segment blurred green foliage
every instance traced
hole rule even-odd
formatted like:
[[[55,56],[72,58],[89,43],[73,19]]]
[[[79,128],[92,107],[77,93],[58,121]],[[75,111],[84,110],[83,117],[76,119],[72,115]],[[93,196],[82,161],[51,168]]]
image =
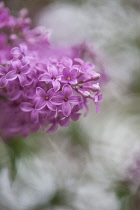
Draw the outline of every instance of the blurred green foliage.
[[[9,168],[9,172],[10,178],[12,182],[15,180],[18,168],[17,163],[19,160],[24,158],[25,157],[31,157],[31,156],[36,154],[40,150],[41,146],[42,145],[38,143],[40,142],[36,140],[38,139],[39,140],[40,133],[36,134],[32,134],[30,137],[30,138],[17,137],[14,139],[12,139],[2,144],[5,148],[7,157],[7,163],[5,163]]]
[[[73,195],[69,194],[69,192],[63,189],[59,190],[57,190],[54,194],[49,201],[41,203],[32,209],[29,210],[48,210],[52,209],[56,207],[60,207],[68,209],[75,210],[75,209],[70,203],[70,199],[72,196]]]

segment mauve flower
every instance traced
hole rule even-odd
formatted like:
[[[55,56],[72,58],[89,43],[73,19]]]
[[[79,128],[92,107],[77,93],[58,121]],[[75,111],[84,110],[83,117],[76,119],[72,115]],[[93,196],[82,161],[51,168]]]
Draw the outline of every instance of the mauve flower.
[[[47,69],[49,71],[45,73],[41,75],[40,74],[39,80],[42,81],[46,82],[47,83],[52,83],[52,85],[54,89],[55,93],[56,92],[60,89],[60,81],[61,77],[56,67],[52,65],[49,65]]]
[[[72,96],[73,90],[70,85],[65,84],[62,89],[62,92],[61,92],[57,94],[53,97],[52,97],[51,101],[56,105],[62,105],[62,110],[63,114],[67,117],[70,115],[72,108],[71,104],[77,104],[79,103],[81,98],[79,97],[81,96]]]
[[[59,112],[58,113],[57,117],[54,117],[48,121],[49,125],[50,123],[51,125],[47,131],[47,133],[51,133],[56,131],[58,127],[58,126],[60,123],[61,118],[65,117],[64,116],[62,112],[61,111]]]
[[[19,47],[16,47],[12,48],[11,53],[12,54],[14,58],[22,58],[22,56],[25,56],[27,52],[27,46],[24,44],[20,44]]]
[[[73,63],[72,59],[71,59],[68,57],[64,57],[60,60],[59,64],[60,64],[65,67],[68,67],[70,69],[71,68]]]
[[[12,81],[18,78],[22,87],[23,87],[29,83],[29,81],[27,79],[27,75],[29,74],[30,70],[30,65],[28,63],[23,66],[22,65],[21,61],[17,59],[13,59],[11,62],[11,66],[12,70],[7,73],[6,78],[8,81]]]
[[[53,88],[52,88],[46,92],[42,89],[43,88],[38,87],[37,86],[36,93],[38,97],[37,96],[38,103],[37,101],[35,108],[38,110],[40,110],[43,109],[46,105],[50,110],[55,111],[56,111],[56,106],[53,104],[52,104],[51,100],[54,94],[54,92]]]
[[[91,97],[93,100],[96,108],[96,112],[99,113],[100,111],[99,101],[100,102],[101,102],[103,98],[102,99],[102,94],[99,92],[98,92],[92,97]]]
[[[61,82],[63,83],[67,83],[73,85],[77,84],[77,79],[76,79],[78,72],[78,70],[76,69],[69,70],[68,68],[64,68],[63,70],[63,74],[61,78]]]
[[[26,93],[22,86],[20,86],[18,82],[13,82],[15,83],[9,82],[6,88],[7,88],[7,98],[12,101],[20,100],[21,99],[25,97],[26,97]]]
[[[81,114],[82,113],[78,113],[79,110],[80,112],[81,108],[79,105],[76,105],[72,108],[71,113],[68,117],[63,116],[65,117],[64,118],[60,120],[59,119],[59,123],[62,127],[66,127],[70,124],[70,120],[77,121],[79,118]]]
[[[36,123],[40,122],[39,121],[39,111],[35,109],[35,105],[31,103],[27,102],[22,102],[20,105],[21,110],[24,112],[30,112],[30,114],[31,122]]]
[[[8,80],[6,78],[7,70],[8,72],[7,68],[1,65],[0,66],[0,88],[2,88],[6,87],[7,83],[8,85]]]

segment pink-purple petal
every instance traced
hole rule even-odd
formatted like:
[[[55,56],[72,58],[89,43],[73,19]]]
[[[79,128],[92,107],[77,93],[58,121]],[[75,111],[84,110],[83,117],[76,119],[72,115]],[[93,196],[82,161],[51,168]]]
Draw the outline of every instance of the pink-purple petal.
[[[71,73],[71,77],[74,78],[76,78],[78,73],[78,70],[76,69],[72,69],[70,73]]]
[[[67,127],[70,123],[70,117],[67,117],[59,121],[59,124],[63,127]]]
[[[19,91],[14,92],[14,91],[8,95],[8,97],[11,101],[15,101],[15,100],[19,99],[22,94],[22,93],[23,92]]]
[[[52,84],[55,92],[57,92],[60,88],[60,82],[58,80],[54,80],[53,82],[52,80]]]
[[[25,54],[27,50],[27,46],[25,44],[21,44],[19,45],[20,47],[21,53]]]
[[[12,68],[13,66],[14,70],[19,70],[20,69],[22,65],[21,66],[21,61],[18,59],[14,59],[10,62],[12,63]]]
[[[71,119],[75,121],[77,121],[79,118],[81,114],[82,113],[74,113],[70,115]]]
[[[24,74],[27,74],[31,71],[30,66],[31,65],[27,64],[25,65],[21,68],[21,72]]]
[[[47,74],[42,74],[41,76],[40,74],[39,81],[43,81],[47,83],[49,83],[51,80],[51,76]]]
[[[68,97],[73,94],[71,93],[73,92],[71,86],[67,84],[65,84],[62,89],[62,92],[65,97]]]
[[[45,100],[46,94],[46,93],[42,88],[38,87],[36,89],[36,93],[37,95]]]
[[[18,76],[21,86],[24,87],[27,83],[28,82],[26,76],[23,74],[18,74]]]
[[[56,105],[61,105],[63,103],[64,99],[65,98],[61,95],[58,95],[54,96],[52,99],[51,97],[51,102]]]
[[[63,114],[67,117],[71,114],[71,110],[72,108],[68,100],[67,102],[63,102],[62,107]]]
[[[67,57],[63,57],[60,62],[61,63],[65,65],[67,67],[71,68],[72,64],[73,63],[71,59]]]
[[[37,103],[35,107],[35,109],[39,110],[43,109],[46,105],[46,101],[42,99],[40,99]]]
[[[2,88],[6,87],[7,83],[8,83],[8,81],[5,76],[2,76],[0,79],[0,88]]]
[[[15,80],[16,79],[18,74],[17,75],[15,70],[11,70],[13,71],[9,71],[6,75],[6,79],[10,81]]]
[[[76,85],[77,83],[77,79],[73,79],[73,78],[69,81],[67,82],[72,85]]]
[[[31,114],[30,118],[31,116],[31,121],[34,123],[38,123],[39,121],[39,115],[37,110],[32,110]]]
[[[50,100],[54,94],[54,89],[52,87],[49,91],[48,89],[46,96],[49,97]]]
[[[95,102],[95,104],[96,112],[99,113],[100,111],[100,106],[98,102]]]
[[[64,78],[65,78],[69,77],[70,73],[70,70],[68,68],[64,68],[63,71]]]
[[[73,103],[78,104],[80,102],[81,98],[80,96],[70,96],[69,99],[70,103]]]
[[[35,67],[37,70],[44,72],[46,72],[47,68],[45,64],[41,63],[37,63]]]
[[[55,76],[57,76],[58,72],[55,66],[51,65],[48,66],[48,71],[50,75]]]
[[[47,119],[54,119],[56,114],[56,111],[52,111],[50,110],[47,114]]]
[[[6,74],[6,70],[4,66],[0,65],[0,75],[5,75]]]
[[[33,105],[31,103],[27,102],[22,102],[20,106],[21,110],[25,112],[31,112],[33,109]]]
[[[11,54],[15,55],[19,55],[21,52],[19,47],[14,47],[13,49],[12,47]]]
[[[56,111],[56,106],[49,101],[46,101],[46,104],[49,109],[53,111]]]
[[[51,133],[56,131],[58,127],[58,123],[56,122],[54,123],[53,123],[47,131],[47,133]]]

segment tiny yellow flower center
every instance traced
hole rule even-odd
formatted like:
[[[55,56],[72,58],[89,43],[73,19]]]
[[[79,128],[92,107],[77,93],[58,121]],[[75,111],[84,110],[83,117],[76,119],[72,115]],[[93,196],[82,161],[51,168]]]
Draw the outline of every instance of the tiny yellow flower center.
[[[45,97],[45,100],[49,100],[49,97]]]
[[[57,79],[53,78],[51,79],[54,81]]]
[[[72,79],[69,77],[66,79],[70,81]]]
[[[17,69],[16,74],[19,74],[21,72],[18,70]]]
[[[64,98],[64,101],[67,102],[69,100],[66,98]]]

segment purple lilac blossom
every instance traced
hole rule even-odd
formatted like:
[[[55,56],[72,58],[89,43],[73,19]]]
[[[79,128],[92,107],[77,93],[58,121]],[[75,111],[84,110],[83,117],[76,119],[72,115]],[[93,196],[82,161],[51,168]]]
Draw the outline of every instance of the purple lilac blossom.
[[[97,71],[96,73],[94,64],[89,62],[85,62],[82,58],[81,52],[82,48],[81,46],[77,47],[60,48],[52,46],[49,41],[49,34],[44,28],[38,27],[34,29],[31,29],[31,21],[28,17],[27,10],[24,9],[20,11],[17,18],[11,15],[8,9],[4,7],[4,3],[0,3],[0,74],[0,108],[1,112],[0,123],[0,132],[3,139],[7,140],[20,135],[27,137],[30,133],[35,132],[41,129],[46,130],[46,127],[48,133],[56,131],[58,126],[65,127],[69,125],[72,120],[77,121],[81,115],[83,110],[85,109],[85,116],[88,112],[88,104],[90,100],[94,102],[97,112],[99,112],[99,103],[102,99],[102,95],[100,92],[100,75]]]
[[[55,66],[51,65],[49,65],[48,68],[47,72],[41,75],[40,74],[39,80],[42,81],[46,82],[47,83],[52,83],[53,88],[56,93],[60,88],[60,81],[61,77],[59,72]]]

